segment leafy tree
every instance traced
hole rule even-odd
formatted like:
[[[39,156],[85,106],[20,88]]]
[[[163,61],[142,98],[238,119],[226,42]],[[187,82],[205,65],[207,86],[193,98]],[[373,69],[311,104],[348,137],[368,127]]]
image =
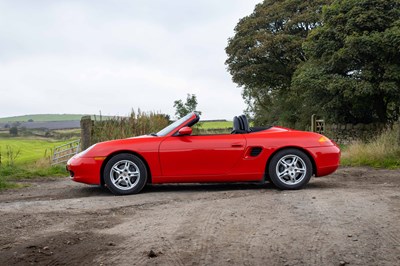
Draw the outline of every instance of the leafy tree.
[[[176,109],[175,114],[178,118],[180,118],[188,114],[189,113],[194,111],[200,114],[201,114],[201,112],[196,110],[197,106],[197,98],[195,94],[187,94],[186,102],[184,104],[182,100],[178,100],[174,101],[174,108]]]
[[[385,122],[397,120],[399,114],[400,92],[400,0],[337,0],[331,5],[325,8],[323,14],[323,25],[312,31],[304,44],[304,49],[309,60],[298,69],[292,81],[294,91],[302,110],[303,116],[307,116],[318,109],[326,117],[333,121],[351,123],[380,121]]]
[[[228,58],[226,62],[234,82],[243,88],[242,95],[248,106],[248,112],[254,115],[257,124],[272,123],[283,120],[293,123],[297,120],[295,101],[289,97],[293,74],[300,63],[307,60],[302,45],[310,31],[321,24],[322,5],[331,4],[332,0],[266,0],[256,6],[254,12],[250,15],[241,19],[235,28],[235,35],[229,39],[226,51]]]

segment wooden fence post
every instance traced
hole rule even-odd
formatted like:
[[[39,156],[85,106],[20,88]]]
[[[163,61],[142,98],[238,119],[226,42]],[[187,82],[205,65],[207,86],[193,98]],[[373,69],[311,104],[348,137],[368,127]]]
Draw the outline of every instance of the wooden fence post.
[[[314,113],[311,117],[311,130],[312,132],[316,132],[316,116]]]
[[[80,123],[81,129],[81,149],[82,151],[86,149],[91,146],[92,125],[92,123],[91,116],[83,116],[81,119]]]

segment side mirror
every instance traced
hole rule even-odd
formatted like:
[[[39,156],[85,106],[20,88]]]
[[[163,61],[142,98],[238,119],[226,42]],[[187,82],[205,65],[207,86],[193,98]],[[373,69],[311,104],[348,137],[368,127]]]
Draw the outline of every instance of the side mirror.
[[[192,128],[186,126],[186,127],[181,128],[178,132],[179,135],[182,136],[187,135],[191,135],[192,133]]]

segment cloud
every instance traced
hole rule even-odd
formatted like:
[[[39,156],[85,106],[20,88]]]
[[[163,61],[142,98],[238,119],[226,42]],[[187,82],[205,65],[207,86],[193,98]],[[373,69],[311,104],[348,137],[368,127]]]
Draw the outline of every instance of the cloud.
[[[241,95],[241,90],[232,82],[224,64],[226,57],[224,50],[227,44],[227,38],[233,35],[233,29],[240,18],[251,13],[257,1],[228,0],[224,1],[86,1],[0,1],[0,116],[34,113],[97,113],[101,110],[103,114],[118,115],[127,114],[131,108],[140,108],[144,110],[156,110],[173,115],[173,100],[184,99],[187,93],[196,93],[199,103],[198,109],[203,110],[204,118],[229,118],[242,112],[245,107]]]

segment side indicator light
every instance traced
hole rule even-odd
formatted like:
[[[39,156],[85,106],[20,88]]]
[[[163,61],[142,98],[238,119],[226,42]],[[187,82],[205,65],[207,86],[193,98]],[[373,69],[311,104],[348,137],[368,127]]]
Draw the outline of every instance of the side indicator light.
[[[94,160],[98,161],[102,161],[106,159],[106,157],[102,157],[104,156],[100,157],[94,157]]]
[[[319,139],[320,144],[321,143],[328,142],[330,141],[327,137],[323,136],[322,135]]]

